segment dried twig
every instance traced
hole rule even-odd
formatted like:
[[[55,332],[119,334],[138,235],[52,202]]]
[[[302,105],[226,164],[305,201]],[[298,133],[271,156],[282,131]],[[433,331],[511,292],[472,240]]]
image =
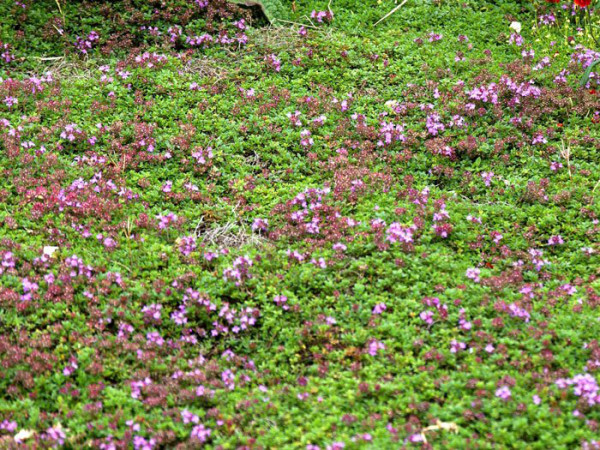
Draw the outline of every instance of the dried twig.
[[[209,245],[215,245],[222,248],[239,248],[246,245],[252,245],[257,246],[263,243],[264,238],[257,234],[252,233],[244,224],[237,223],[233,220],[221,226],[217,226],[205,231],[198,230],[197,226],[196,236],[202,239],[203,242]]]
[[[56,3],[58,7],[59,13],[61,14],[63,21],[63,26],[66,25],[66,18],[61,6],[59,0],[55,0]]]
[[[296,22],[286,20],[278,19],[274,19],[278,22],[286,23],[298,26],[302,26],[306,28],[312,28],[317,29],[319,28],[313,25],[303,24]]]
[[[561,140],[562,148],[560,152],[561,156],[566,160],[570,179],[572,179],[572,174],[570,162],[570,147],[565,147],[564,140]]]
[[[49,61],[60,60],[65,58],[64,56],[50,57],[43,57],[31,56],[30,58],[36,59],[42,61]]]
[[[442,422],[438,419],[435,425],[429,426],[425,428],[419,433],[421,438],[424,443],[428,443],[425,435],[426,432],[435,431],[447,431],[453,433],[458,433],[459,430],[458,425],[452,422]]]
[[[191,58],[182,69],[187,73],[193,73],[201,77],[207,77],[221,79],[225,78],[228,74],[228,72],[224,67],[224,65],[219,65],[217,60],[206,58]]]
[[[390,16],[403,6],[408,0],[404,0],[404,1],[394,8],[388,13],[379,20],[372,26],[374,26],[378,25],[378,24]]]

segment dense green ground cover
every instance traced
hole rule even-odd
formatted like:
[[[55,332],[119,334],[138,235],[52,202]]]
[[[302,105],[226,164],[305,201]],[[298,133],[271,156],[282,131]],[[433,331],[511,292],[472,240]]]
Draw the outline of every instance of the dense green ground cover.
[[[580,11],[526,2],[409,2],[376,27],[372,25],[396,5],[390,2],[297,2],[285,27],[271,28],[237,7],[214,1],[72,2],[0,2],[2,57],[0,73],[0,445],[78,448],[402,448],[596,448],[600,424],[599,267],[600,101],[593,84],[578,88],[579,76],[597,56],[591,36],[579,30]],[[522,24],[520,35],[508,26],[515,20]]]

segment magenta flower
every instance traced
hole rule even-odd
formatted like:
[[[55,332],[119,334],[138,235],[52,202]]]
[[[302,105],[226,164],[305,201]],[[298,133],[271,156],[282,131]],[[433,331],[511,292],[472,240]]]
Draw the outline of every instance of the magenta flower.
[[[197,249],[196,242],[196,237],[191,235],[189,236],[185,236],[179,239],[179,251],[185,256],[187,256],[193,252]]]
[[[221,373],[221,378],[223,382],[223,383],[228,390],[234,390],[235,388],[235,377],[232,371],[228,369]]]
[[[332,246],[332,249],[336,251],[343,252],[347,249],[347,246],[344,244],[340,242],[338,242]]]
[[[325,448],[328,450],[343,450],[345,447],[345,443],[343,442],[333,442],[333,443]]]
[[[10,96],[6,96],[4,99],[4,103],[9,107],[7,108],[11,108],[14,106],[18,104],[18,99],[15,97]]]
[[[563,238],[559,235],[554,235],[556,236],[551,236],[548,241],[548,245],[555,246],[564,244],[564,242]]]
[[[459,342],[455,340],[452,340],[450,344],[450,352],[453,353],[458,353],[459,351],[467,349],[466,348],[466,344],[462,342]]]
[[[440,41],[443,37],[443,35],[434,32],[430,32],[428,36],[429,43],[430,42],[435,42]]]
[[[195,414],[194,414],[189,411],[184,409],[181,413],[182,419],[184,424],[193,423],[198,424],[199,422],[199,417]]]
[[[382,342],[375,340],[371,340],[368,344],[367,349],[367,353],[372,356],[376,356],[379,350],[383,350],[387,347]]]
[[[271,54],[264,57],[265,61],[271,68],[277,72],[280,72],[281,68],[281,60],[275,56],[277,55]]]
[[[15,421],[11,421],[6,419],[1,422],[0,423],[0,430],[6,431],[10,433],[13,433],[17,428],[17,422]]]
[[[569,379],[557,379],[556,384],[559,388],[564,389],[569,386],[573,386],[574,388],[573,392],[576,396],[581,397],[591,406],[598,405],[600,404],[600,388],[595,378],[591,374],[585,373],[587,374],[579,374]]]
[[[276,305],[282,307],[282,309],[287,310],[289,310],[289,306],[286,304],[288,299],[286,296],[282,295],[278,295],[274,297],[274,301]]]
[[[441,116],[437,113],[433,113],[428,115],[426,119],[426,127],[430,135],[436,136],[445,130],[445,125],[441,121]]]
[[[497,397],[504,401],[508,401],[511,397],[511,393],[510,389],[506,386],[500,387],[502,388],[497,389],[495,393],[496,397]]]
[[[392,243],[413,243],[413,235],[414,229],[412,226],[410,227],[403,226],[397,222],[393,222],[388,228],[386,232],[387,236],[387,240]]]
[[[333,15],[334,14],[329,11],[319,11],[313,10],[310,15],[310,17],[317,20],[317,22],[321,23],[326,22],[331,22],[333,19]]]
[[[563,168],[563,164],[559,162],[554,161],[552,162],[551,163],[550,168],[553,172],[557,172],[559,170]]]
[[[252,226],[252,230],[255,231],[262,231],[264,232],[268,230],[269,223],[267,219],[257,218],[253,222]]]
[[[151,438],[152,439],[147,439],[141,436],[137,435],[133,437],[133,445],[135,450],[152,450],[156,444],[156,443],[155,439]]]
[[[491,182],[495,174],[494,173],[494,172],[489,171],[491,172],[483,172],[481,173],[481,177],[483,178],[485,185],[489,187],[491,184]]]
[[[54,447],[62,446],[65,443],[66,435],[62,428],[59,426],[55,426],[47,429],[43,437],[45,440],[49,440],[54,442]]]
[[[375,305],[372,311],[372,314],[374,314],[378,315],[383,313],[387,308],[386,304],[384,303],[379,303]]]
[[[476,283],[480,283],[480,269],[476,268],[468,268],[466,272],[466,277],[472,280]]]
[[[514,33],[510,35],[509,42],[510,44],[514,44],[518,46],[522,46],[524,42],[524,41],[523,37],[520,34]]]
[[[63,375],[68,376],[72,375],[78,367],[77,359],[75,357],[71,357],[69,363],[63,370]]]
[[[420,313],[419,318],[420,316],[421,320],[425,322],[426,324],[431,325],[434,323],[433,318],[434,313],[433,312],[428,310],[429,311],[424,311]]]

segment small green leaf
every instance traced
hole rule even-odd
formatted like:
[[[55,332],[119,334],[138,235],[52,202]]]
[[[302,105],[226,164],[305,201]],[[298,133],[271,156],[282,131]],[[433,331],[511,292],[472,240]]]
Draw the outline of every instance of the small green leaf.
[[[584,73],[580,80],[580,87],[584,87],[587,83],[589,81],[590,75],[595,66],[599,63],[600,63],[600,59],[598,60],[593,61]]]
[[[230,0],[231,2],[236,4],[250,7],[253,6],[259,6],[271,24],[280,19],[287,19],[288,15],[287,10],[283,5],[280,0]]]

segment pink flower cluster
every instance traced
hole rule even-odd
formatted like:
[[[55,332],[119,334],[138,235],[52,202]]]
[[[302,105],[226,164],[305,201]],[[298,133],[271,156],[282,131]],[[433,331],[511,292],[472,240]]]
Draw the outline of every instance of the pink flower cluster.
[[[333,13],[330,11],[319,11],[313,10],[310,15],[311,18],[316,20],[319,23],[327,22],[331,22],[333,19]]]
[[[582,398],[591,406],[600,404],[600,388],[595,378],[591,374],[588,373],[584,374],[579,374],[569,379],[562,378],[557,380],[556,385],[563,390],[569,386],[573,386],[575,395]]]
[[[87,54],[89,50],[93,48],[94,43],[99,40],[100,36],[96,31],[91,31],[85,39],[77,35],[74,45],[82,54]]]
[[[234,260],[232,267],[225,268],[223,272],[223,276],[224,280],[229,281],[235,281],[235,286],[240,286],[244,280],[249,279],[252,277],[249,270],[253,263],[252,259],[247,256],[240,256]]]

